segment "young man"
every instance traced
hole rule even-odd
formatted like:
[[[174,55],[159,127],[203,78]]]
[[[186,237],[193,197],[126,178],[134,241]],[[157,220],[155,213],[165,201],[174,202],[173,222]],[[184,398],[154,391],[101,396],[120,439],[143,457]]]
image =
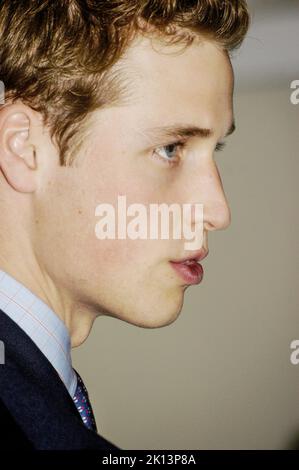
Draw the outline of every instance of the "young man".
[[[70,349],[85,342],[97,316],[108,315],[144,328],[158,328],[175,322],[182,308],[185,290],[190,284],[200,282],[202,274],[195,262],[188,266],[182,262],[190,257],[198,261],[208,254],[208,231],[226,228],[230,222],[230,212],[213,154],[234,129],[233,102],[233,73],[228,53],[241,44],[248,27],[249,18],[245,0],[156,1],[30,0],[15,2],[3,0],[0,5],[0,78],[5,86],[5,101],[0,110],[0,339],[4,344],[5,359],[0,366],[0,424],[2,435],[0,447],[47,449],[114,449],[114,445],[98,434],[86,390],[78,373],[72,368]],[[95,233],[95,209],[101,202],[116,207],[119,194],[126,197],[127,204],[203,204],[203,241],[200,251],[186,251],[183,239],[138,239],[120,238],[99,240]]]

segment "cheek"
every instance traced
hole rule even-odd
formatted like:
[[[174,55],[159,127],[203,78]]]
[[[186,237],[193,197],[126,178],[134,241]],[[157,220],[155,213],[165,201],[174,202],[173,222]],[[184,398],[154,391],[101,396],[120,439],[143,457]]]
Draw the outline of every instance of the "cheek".
[[[89,265],[96,269],[104,268],[109,275],[119,272],[125,272],[135,274],[150,265],[157,254],[159,247],[159,241],[143,240],[134,240],[127,238],[123,240],[119,239],[112,240],[108,239],[101,240],[96,237],[95,228],[98,221],[103,220],[103,216],[96,216],[95,211],[97,206],[101,204],[108,204],[114,209],[115,217],[115,227],[117,231],[118,196],[125,196],[125,205],[127,209],[130,204],[141,203],[148,209],[149,203],[164,199],[151,182],[146,173],[142,172],[138,163],[133,157],[111,146],[110,152],[105,159],[93,153],[86,158],[92,163],[81,170],[81,178],[76,197],[77,203],[81,205],[81,219],[79,223],[81,227],[81,248],[84,252]],[[129,221],[133,218],[128,216],[125,220]]]
[[[88,251],[84,253],[84,258],[88,264],[84,269],[85,275],[90,278],[95,276],[101,278],[104,283],[108,287],[116,283],[120,285],[135,284],[139,282],[150,271],[150,267],[153,263],[153,257],[146,247],[142,248],[144,244],[138,243],[134,240],[126,239],[128,240],[98,240],[87,247]]]
[[[83,185],[88,188],[94,195],[94,204],[96,205],[103,201],[109,203],[116,205],[118,195],[126,196],[127,204],[136,203],[148,204],[156,200],[163,192],[161,189],[161,180],[156,176],[159,174],[155,169],[154,164],[152,167],[148,164],[147,157],[135,149],[133,143],[121,142],[114,138],[112,141],[98,142],[94,144],[94,148],[101,148],[100,153],[94,150],[86,157],[84,164],[85,167],[82,173],[84,177]]]
[[[133,240],[117,240],[100,240],[96,239],[94,243],[91,251],[91,255],[97,258],[102,263],[106,266],[116,267],[124,267],[124,268],[130,264],[134,264],[140,260],[140,250],[136,249],[136,245]]]

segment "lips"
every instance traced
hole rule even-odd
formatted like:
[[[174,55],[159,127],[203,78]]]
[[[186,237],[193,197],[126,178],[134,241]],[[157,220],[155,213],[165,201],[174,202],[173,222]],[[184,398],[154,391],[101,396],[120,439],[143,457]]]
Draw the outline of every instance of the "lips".
[[[176,263],[177,262],[170,262],[173,268],[176,272],[181,278],[184,282],[185,284],[189,284],[191,285],[200,283],[203,277],[203,267],[198,263],[194,260],[187,260],[189,261]]]
[[[170,262],[177,263],[181,263],[188,264],[193,261],[198,262],[202,261],[205,257],[206,258],[209,252],[209,250],[207,249],[202,249],[194,253],[187,257],[175,260],[173,260]]]
[[[210,250],[203,250],[203,249],[188,257],[180,259],[181,260],[170,261],[170,263],[178,275],[183,279],[185,283],[190,284],[199,284],[202,280],[204,272],[203,268],[199,262],[205,258],[208,254]]]

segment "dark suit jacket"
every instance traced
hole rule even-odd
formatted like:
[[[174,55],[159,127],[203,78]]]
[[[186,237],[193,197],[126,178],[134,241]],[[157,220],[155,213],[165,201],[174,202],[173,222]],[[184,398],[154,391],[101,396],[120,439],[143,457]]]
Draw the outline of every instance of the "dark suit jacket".
[[[0,340],[4,342],[5,350],[5,364],[0,364],[0,450],[13,449],[75,450],[79,449],[108,450],[115,450],[120,448],[85,426],[77,409],[63,382],[54,368],[45,356],[30,338],[13,320],[0,309]]]

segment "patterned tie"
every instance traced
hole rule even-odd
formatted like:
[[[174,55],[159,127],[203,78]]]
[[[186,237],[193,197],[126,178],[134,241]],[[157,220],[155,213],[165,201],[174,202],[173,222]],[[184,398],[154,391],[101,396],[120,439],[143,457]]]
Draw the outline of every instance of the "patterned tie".
[[[80,414],[84,424],[90,429],[97,432],[97,428],[94,416],[91,405],[89,400],[88,393],[83,381],[78,372],[74,368],[77,378],[77,387],[73,399],[76,406]]]

